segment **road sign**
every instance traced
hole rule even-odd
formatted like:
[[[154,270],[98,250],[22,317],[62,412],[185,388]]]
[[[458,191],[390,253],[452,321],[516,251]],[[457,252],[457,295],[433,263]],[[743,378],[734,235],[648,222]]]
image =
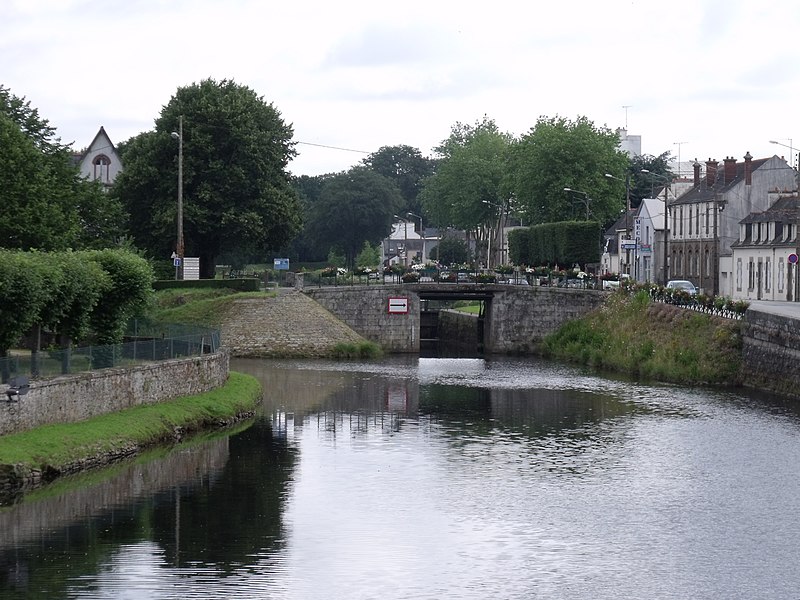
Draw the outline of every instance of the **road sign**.
[[[174,257],[173,260],[173,266],[176,267],[180,267],[181,265],[181,258],[179,257]]]
[[[274,258],[274,270],[289,270],[289,258]]]
[[[409,309],[408,304],[408,298],[404,297],[390,297],[388,300],[388,314],[404,314],[408,313]]]
[[[796,253],[793,253],[789,254],[787,259],[789,263],[794,264],[798,263],[798,256]]]

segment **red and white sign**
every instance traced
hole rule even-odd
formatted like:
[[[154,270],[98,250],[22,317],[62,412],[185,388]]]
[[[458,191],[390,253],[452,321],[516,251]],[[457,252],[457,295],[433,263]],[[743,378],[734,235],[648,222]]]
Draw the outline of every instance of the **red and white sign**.
[[[407,314],[409,310],[408,301],[408,297],[390,297],[388,300],[388,314]]]

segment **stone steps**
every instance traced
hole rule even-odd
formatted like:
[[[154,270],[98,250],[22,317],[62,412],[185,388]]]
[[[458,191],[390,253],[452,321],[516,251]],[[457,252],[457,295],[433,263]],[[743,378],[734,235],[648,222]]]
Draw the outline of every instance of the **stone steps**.
[[[233,303],[223,321],[221,328],[222,343],[230,349],[232,356],[267,357],[307,357],[326,356],[337,343],[359,343],[365,341],[362,337],[312,299],[297,291],[281,289],[276,297],[239,299]]]

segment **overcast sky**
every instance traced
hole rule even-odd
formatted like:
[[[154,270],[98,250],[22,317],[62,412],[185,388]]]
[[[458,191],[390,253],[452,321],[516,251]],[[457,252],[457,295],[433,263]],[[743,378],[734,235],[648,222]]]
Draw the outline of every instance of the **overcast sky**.
[[[80,150],[91,142],[101,124],[116,144],[153,127],[156,118],[178,88],[207,79],[230,79],[253,89],[293,124],[299,155],[289,166],[294,175],[314,175],[346,170],[366,154],[320,146],[372,152],[385,145],[409,144],[428,156],[456,122],[473,123],[487,114],[503,130],[518,136],[528,131],[540,116],[587,117],[598,126],[627,127],[630,134],[642,136],[642,152],[657,155],[668,150],[681,160],[752,156],[789,155],[789,149],[769,143],[769,139],[800,148],[800,42],[800,2],[796,0],[599,0],[382,1],[151,0],[0,0],[0,82],[16,95],[26,97],[57,130],[62,140]]]

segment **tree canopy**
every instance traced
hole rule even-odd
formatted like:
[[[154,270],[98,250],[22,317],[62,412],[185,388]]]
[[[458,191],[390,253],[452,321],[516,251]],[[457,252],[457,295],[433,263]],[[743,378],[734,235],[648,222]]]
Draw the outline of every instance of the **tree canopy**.
[[[604,127],[596,127],[587,117],[579,117],[573,121],[560,117],[541,117],[531,131],[521,137],[512,150],[508,169],[507,188],[533,224],[568,220],[583,213],[588,202],[591,219],[604,223],[614,219],[624,205],[624,195],[620,195],[618,185],[604,174],[624,173],[628,165],[628,156],[618,149],[619,139],[617,134]],[[565,192],[565,187],[577,192]]]
[[[390,233],[394,216],[403,205],[403,200],[395,182],[363,166],[357,166],[348,171],[333,176],[325,181],[312,216],[313,220],[309,225],[311,234],[324,246],[341,251],[345,256],[348,265],[352,266],[365,241],[371,244],[377,244]]]
[[[500,131],[494,121],[485,117],[473,125],[457,123],[452,127],[450,136],[435,150],[441,158],[435,174],[425,181],[422,194],[423,210],[432,223],[440,227],[452,227],[468,231],[480,243],[488,239],[493,229],[499,213],[503,211],[508,199],[503,186],[506,170],[506,154],[513,140],[511,135]]]
[[[279,111],[249,88],[228,80],[216,81],[209,79],[179,89],[156,120],[154,130],[139,135],[124,144],[125,169],[116,180],[114,191],[131,214],[131,232],[137,244],[157,256],[168,257],[176,247],[178,140],[171,134],[178,131],[182,118],[183,148],[183,224],[186,256],[200,256],[201,277],[213,277],[216,258],[224,252],[263,253],[282,247],[294,237],[301,225],[301,213],[298,196],[290,181],[286,165],[295,154],[292,127],[284,122]]]
[[[0,221],[0,248],[58,250],[70,248],[102,248],[115,244],[122,231],[123,215],[119,204],[105,194],[97,183],[84,179],[71,159],[71,150],[55,137],[55,131],[24,98],[15,97],[7,88],[0,86],[0,181],[4,182],[0,190],[0,204],[3,210],[3,217]]]
[[[422,188],[423,181],[434,173],[436,163],[433,159],[424,157],[418,149],[407,145],[399,145],[395,146],[384,146],[363,160],[363,164],[377,173],[395,181],[406,205],[400,209],[403,214],[410,212],[420,215],[422,210],[418,197]]]

